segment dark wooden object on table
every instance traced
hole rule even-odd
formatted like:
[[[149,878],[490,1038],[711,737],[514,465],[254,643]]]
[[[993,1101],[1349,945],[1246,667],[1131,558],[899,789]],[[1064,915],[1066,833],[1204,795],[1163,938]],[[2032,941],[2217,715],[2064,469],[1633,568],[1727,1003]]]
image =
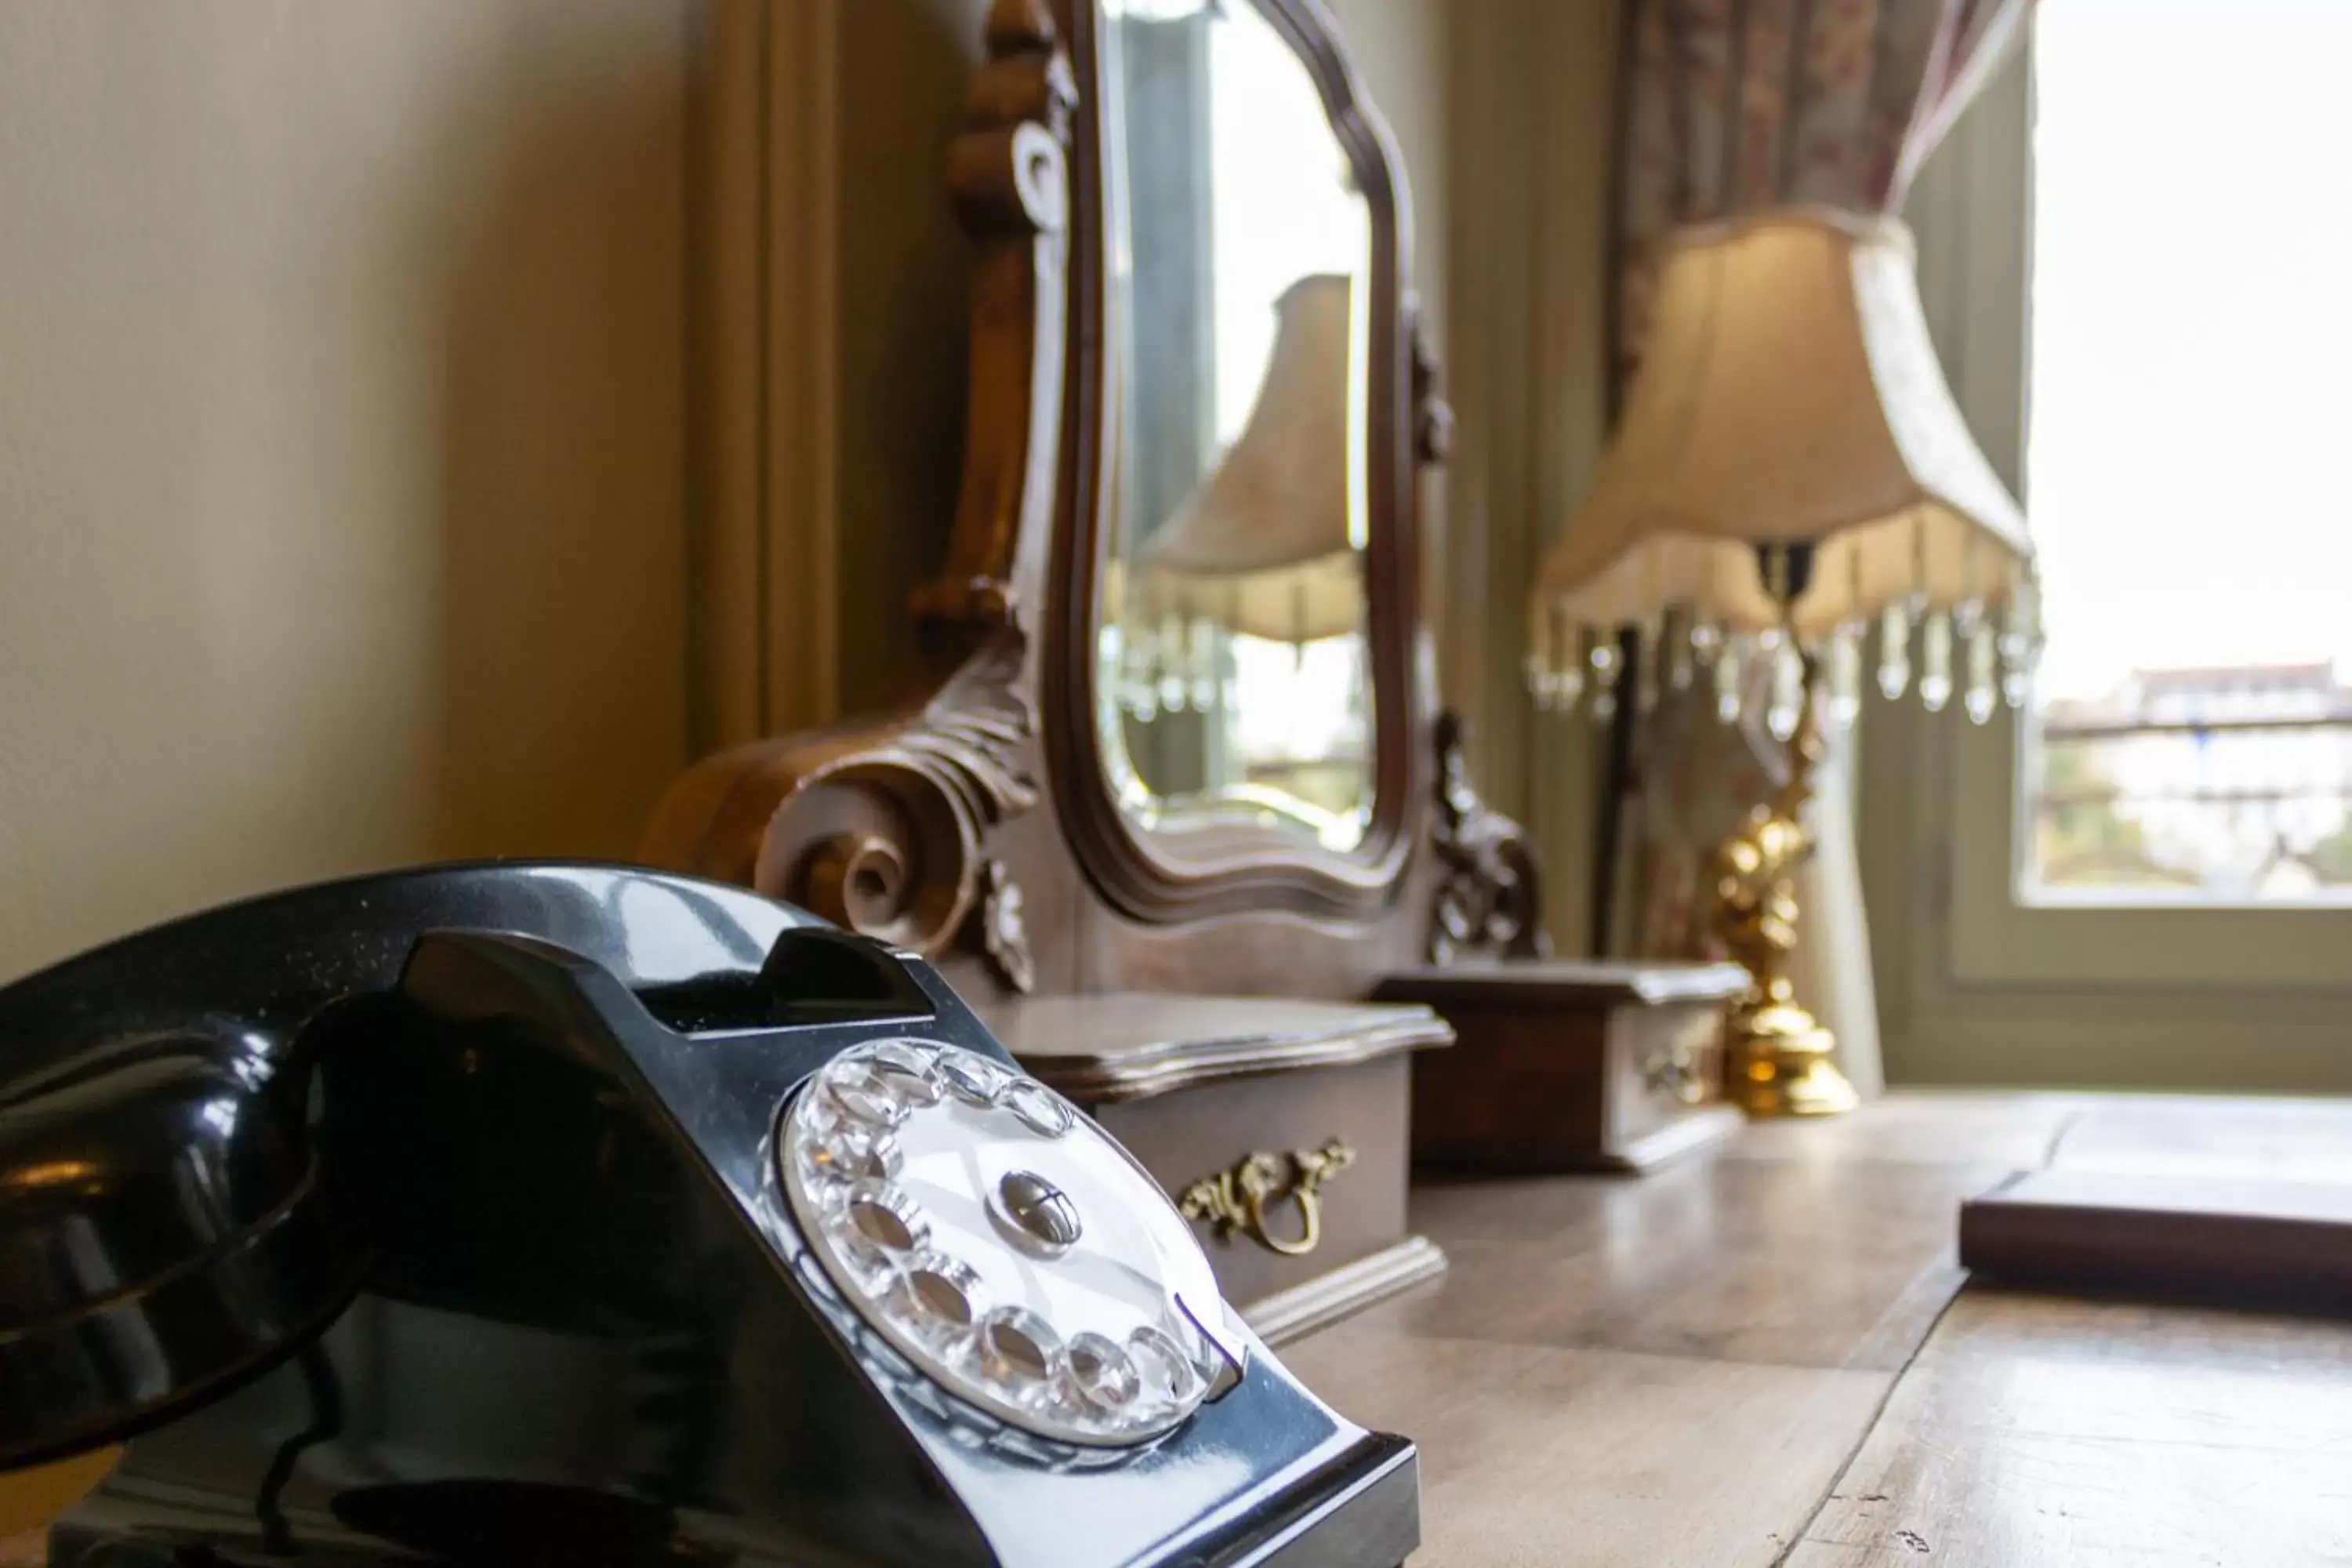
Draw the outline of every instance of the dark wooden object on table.
[[[1532,963],[1411,970],[1387,977],[1375,993],[1382,1000],[1426,1004],[1445,1018],[1457,1034],[1456,1048],[1414,1066],[1412,1147],[1414,1164],[1430,1168],[1538,1173],[1579,1170],[1643,1173],[1730,1136],[1742,1119],[1721,1097],[1725,1009],[1749,984],[1744,970],[1730,964]]]
[[[2275,1180],[2093,1170],[2056,1169],[2025,1173],[1961,1206],[1960,1261],[1971,1270],[2007,1283],[2035,1288],[2233,1303],[2249,1301],[2335,1311],[2352,1308],[2352,1186]]]
[[[2352,1107],[2293,1101],[2181,1102],[2159,1100],[2088,1110],[2069,1121],[2053,1145],[2046,1168],[2021,1173],[1962,1205],[1958,1253],[1965,1267],[2001,1282],[2031,1288],[2146,1298],[2263,1304],[2332,1312],[2352,1309]]]

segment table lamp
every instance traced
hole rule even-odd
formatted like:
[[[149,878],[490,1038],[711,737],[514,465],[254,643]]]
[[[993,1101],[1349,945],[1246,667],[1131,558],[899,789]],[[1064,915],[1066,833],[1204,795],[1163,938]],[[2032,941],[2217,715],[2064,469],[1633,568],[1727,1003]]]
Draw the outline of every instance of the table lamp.
[[[1971,437],[1939,369],[1917,293],[1909,231],[1894,219],[1789,207],[1686,234],[1664,266],[1648,347],[1590,495],[1548,554],[1531,604],[1528,679],[1540,707],[1611,716],[1622,700],[1651,707],[1663,685],[1685,689],[1706,670],[1723,719],[1737,719],[1753,685],[1769,694],[1769,729],[1788,749],[1786,783],[1721,845],[1712,864],[1712,930],[1752,978],[1730,1021],[1726,1094],[1754,1114],[1820,1114],[1850,1109],[1856,1096],[1832,1060],[1833,1038],[1796,1001],[1786,966],[1800,924],[1791,876],[1813,846],[1802,818],[1825,721],[1849,723],[1860,708],[1864,632],[1878,623],[1881,688],[1891,700],[1910,688],[1916,630],[1919,700],[1938,711],[1958,690],[1975,721],[2023,700],[2041,641],[2032,550],[2021,512]]]

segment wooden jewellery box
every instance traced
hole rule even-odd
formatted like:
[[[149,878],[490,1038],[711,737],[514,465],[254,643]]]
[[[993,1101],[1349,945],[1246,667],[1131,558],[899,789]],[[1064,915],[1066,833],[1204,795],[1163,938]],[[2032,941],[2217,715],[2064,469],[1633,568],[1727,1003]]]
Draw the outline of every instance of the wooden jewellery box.
[[[1643,1173],[1723,1140],[1742,1123],[1741,1114],[1722,1099],[1723,1044],[1726,1012],[1749,981],[1735,964],[1591,963],[1549,961],[1404,972],[1388,978],[1376,993],[1383,1000],[1429,1005],[1454,1027],[1456,1047],[1414,1068],[1412,1154],[1415,1166],[1443,1169],[1529,1172],[1595,1170]]]

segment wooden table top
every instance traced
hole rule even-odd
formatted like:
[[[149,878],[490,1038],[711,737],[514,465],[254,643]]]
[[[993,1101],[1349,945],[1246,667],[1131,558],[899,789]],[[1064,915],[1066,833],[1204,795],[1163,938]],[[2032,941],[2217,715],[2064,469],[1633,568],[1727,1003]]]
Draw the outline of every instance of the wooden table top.
[[[2062,1095],[1896,1095],[1833,1122],[1753,1124],[1720,1153],[1641,1178],[1564,1178],[1429,1184],[1415,1192],[1413,1222],[1453,1257],[1444,1279],[1283,1349],[1283,1360],[1354,1419],[1413,1436],[1422,1449],[1424,1544],[1415,1568],[2105,1568],[2217,1564],[2264,1568],[2352,1561],[2352,1322],[2049,1299],[1969,1289],[1954,1260],[1958,1204],[2012,1171],[2041,1166],[2063,1128],[2102,1101]],[[2312,1147],[2352,1150],[2352,1106],[2315,1110]],[[0,1563],[37,1561],[37,1536],[0,1541]],[[0,1490],[0,1538],[27,1521],[5,1505],[36,1500]]]
[[[1412,1224],[1448,1250],[1454,1268],[1443,1279],[1283,1349],[1284,1361],[1353,1419],[1414,1436],[1422,1450],[1424,1543],[1415,1565],[1789,1565],[1792,1568],[2220,1563],[2261,1568],[2352,1561],[2352,1322],[2071,1300],[1968,1289],[1955,1260],[1957,1205],[2012,1171],[2038,1167],[2063,1127],[2098,1101],[2082,1096],[1896,1095],[1837,1121],[1752,1124],[1719,1155],[1641,1178],[1556,1178],[1423,1185],[1416,1191]],[[2326,1131],[2352,1148],[2352,1105]]]

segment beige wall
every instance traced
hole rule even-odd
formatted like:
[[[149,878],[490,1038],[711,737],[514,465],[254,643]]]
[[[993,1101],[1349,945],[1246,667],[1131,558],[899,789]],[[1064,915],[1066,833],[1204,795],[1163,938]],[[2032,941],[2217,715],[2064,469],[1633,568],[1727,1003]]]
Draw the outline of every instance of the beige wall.
[[[824,724],[901,697],[920,672],[906,613],[908,593],[940,563],[960,480],[969,330],[970,250],[947,197],[947,167],[982,52],[986,0],[713,0],[719,39],[707,142],[709,204],[693,275],[702,287],[693,468],[697,497],[690,543],[692,741],[698,751]]]
[[[0,977],[213,900],[341,871],[457,853],[627,854],[653,795],[691,748],[884,701],[914,668],[902,605],[944,547],[961,457],[969,255],[945,197],[944,170],[980,47],[983,0],[20,0],[0,9]],[[1449,345],[1448,257],[1465,252],[1448,192],[1455,21],[1434,0],[1337,0],[1334,8],[1410,167],[1431,336]],[[1442,477],[1432,484],[1433,581],[1450,572]]]
[[[1448,0],[1450,219],[1446,234],[1454,285],[1449,384],[1458,416],[1441,626],[1444,689],[1474,726],[1471,759],[1484,794],[1530,827],[1544,861],[1550,934],[1560,952],[1583,952],[1590,945],[1603,735],[1589,721],[1535,714],[1521,680],[1527,591],[1548,543],[1587,489],[1604,438],[1610,221],[1620,0]]]
[[[0,10],[0,977],[155,918],[289,880],[446,854],[625,852],[683,745],[681,482],[686,109],[698,0],[14,0]]]
[[[940,565],[960,484],[970,327],[970,248],[946,193],[949,153],[964,120],[971,74],[982,58],[983,0],[848,0],[840,5],[840,74],[845,119],[837,189],[840,268],[836,319],[839,355],[839,699],[844,711],[867,710],[897,698],[920,672],[905,609],[911,591]]]

